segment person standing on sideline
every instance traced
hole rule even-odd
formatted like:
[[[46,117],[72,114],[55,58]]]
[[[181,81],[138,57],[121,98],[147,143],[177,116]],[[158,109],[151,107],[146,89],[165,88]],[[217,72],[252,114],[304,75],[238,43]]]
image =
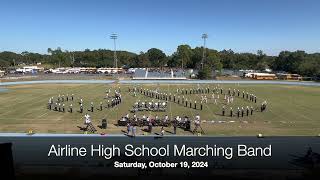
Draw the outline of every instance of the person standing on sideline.
[[[162,125],[161,130],[161,136],[164,136],[164,127]]]
[[[177,124],[178,126],[177,122],[178,124],[177,120],[174,120],[173,125],[174,130],[173,134],[176,134]]]
[[[127,135],[131,134],[130,133],[130,128],[131,126],[129,122],[127,124]]]
[[[133,125],[132,130],[132,136],[135,137],[136,135],[136,127],[137,126]]]

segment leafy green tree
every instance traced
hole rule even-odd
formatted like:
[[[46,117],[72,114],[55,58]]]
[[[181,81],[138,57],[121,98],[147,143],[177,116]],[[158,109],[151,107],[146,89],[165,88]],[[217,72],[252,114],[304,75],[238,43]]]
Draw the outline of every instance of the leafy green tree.
[[[199,70],[198,74],[198,78],[201,79],[209,79],[213,76],[210,75],[212,75],[212,71],[211,67],[210,67],[206,65],[204,65],[204,68],[200,70]]]
[[[202,57],[202,53],[203,51],[202,47],[197,47],[192,50],[193,51],[192,55],[192,59],[191,63],[186,66],[189,68],[195,68],[200,69],[201,65]]]
[[[188,45],[179,45],[177,49],[176,54],[177,60],[181,62],[181,68],[186,68],[184,67],[189,66],[190,68],[190,64],[192,67],[192,62],[191,60],[193,52],[192,51],[191,47]]]
[[[318,60],[314,57],[308,57],[303,60],[299,66],[299,68],[298,69],[300,74],[303,74],[310,77],[320,77],[320,62],[319,58]]]
[[[176,52],[174,53],[169,57],[168,56],[168,60],[167,65],[170,67],[179,67],[180,63],[179,61],[179,57],[178,57]]]
[[[166,53],[163,53],[160,49],[154,48],[152,48],[147,51],[148,58],[151,64],[151,66],[156,67],[163,67],[167,62],[167,58],[165,54]]]
[[[320,77],[319,73],[320,65],[320,53],[309,54],[303,51],[297,51],[293,52],[285,51],[280,52],[278,56],[267,56],[263,51],[259,50],[256,54],[250,53],[236,53],[231,50],[224,50],[219,52],[212,49],[206,49],[206,61],[204,62],[206,69],[200,72],[200,78],[209,78],[208,71],[217,70],[219,71],[223,68],[236,70],[237,69],[250,69],[263,70],[270,67],[272,69],[276,71],[285,71],[291,73],[297,73],[305,76],[316,77]],[[47,50],[47,54],[41,54],[25,51],[20,54],[6,51],[0,52],[0,66],[2,69],[10,66],[20,66],[25,64],[30,65],[39,62],[46,64],[46,67],[72,66],[83,67],[113,67],[113,51],[103,49],[93,50],[87,49],[83,51],[74,51],[72,52],[64,51],[59,47],[55,49],[49,48]],[[143,53],[137,54],[125,51],[117,51],[118,59],[118,66],[135,67],[162,67],[166,65],[173,67],[179,67],[200,69],[201,66],[203,47],[196,47],[193,49],[188,45],[180,45],[174,53],[168,57],[160,50],[155,48],[149,49],[147,53]]]
[[[151,65],[150,61],[149,60],[148,54],[144,53],[145,52],[140,52],[140,54],[135,56],[131,59],[131,62],[130,67],[150,67]]]

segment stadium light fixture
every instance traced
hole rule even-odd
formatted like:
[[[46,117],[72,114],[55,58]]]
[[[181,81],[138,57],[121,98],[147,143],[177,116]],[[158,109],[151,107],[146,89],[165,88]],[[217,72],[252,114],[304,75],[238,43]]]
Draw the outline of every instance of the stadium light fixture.
[[[117,68],[118,67],[117,63],[118,59],[117,61],[116,47],[116,40],[118,37],[118,35],[114,33],[110,35],[110,39],[113,39],[114,43],[114,67]]]
[[[208,36],[205,32],[203,35],[202,33],[202,38],[204,42],[203,47],[203,51],[201,64],[201,68],[203,69],[205,58],[206,60],[206,40],[208,37]]]

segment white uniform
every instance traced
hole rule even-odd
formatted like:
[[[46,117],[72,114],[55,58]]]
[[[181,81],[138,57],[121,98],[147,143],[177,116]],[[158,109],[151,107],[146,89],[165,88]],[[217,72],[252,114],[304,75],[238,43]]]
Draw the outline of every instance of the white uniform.
[[[91,122],[90,115],[86,114],[85,117],[85,124],[90,124]]]
[[[195,123],[196,125],[200,125],[200,116],[198,114],[195,118]]]

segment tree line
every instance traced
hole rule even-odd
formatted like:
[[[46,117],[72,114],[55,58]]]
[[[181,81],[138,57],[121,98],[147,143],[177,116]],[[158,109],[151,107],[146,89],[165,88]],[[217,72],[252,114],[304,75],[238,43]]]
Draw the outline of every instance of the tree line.
[[[314,77],[320,77],[320,53],[309,54],[303,51],[297,51],[293,52],[285,51],[280,52],[278,56],[268,56],[260,50],[256,53],[237,53],[230,50],[225,50],[219,51],[212,49],[206,48],[204,52],[202,47],[198,47],[192,48],[188,45],[179,45],[176,50],[172,55],[168,56],[161,50],[156,48],[152,48],[145,52],[135,53],[124,51],[117,51],[118,67],[157,67],[162,68],[166,67],[181,68],[191,68],[200,69],[199,73],[203,78],[207,78],[213,70],[220,71],[223,69],[230,69],[235,70],[244,69],[263,70],[269,68],[279,72],[283,71],[291,73],[297,73],[305,76]],[[114,51],[105,49],[91,50],[87,49],[83,51],[65,51],[58,47],[55,49],[48,48],[47,54],[34,53],[25,51],[20,54],[6,51],[0,53],[0,66],[2,69],[23,64],[32,64],[41,63],[47,67],[53,68],[58,67],[113,67]],[[203,60],[203,53],[206,55]]]

